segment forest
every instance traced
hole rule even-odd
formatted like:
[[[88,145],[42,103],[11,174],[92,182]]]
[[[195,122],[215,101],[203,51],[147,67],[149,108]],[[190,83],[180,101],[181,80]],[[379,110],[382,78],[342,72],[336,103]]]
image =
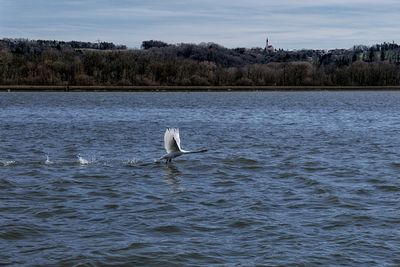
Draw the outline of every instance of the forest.
[[[189,44],[191,43],[169,44],[162,41],[153,40],[143,41],[140,49],[129,49],[125,46],[106,42],[95,43],[74,41],[69,42],[48,40],[9,39],[5,38],[0,40],[0,85],[95,86],[400,86],[400,46],[394,42],[378,44],[371,46],[357,45],[348,49],[320,50],[292,50],[256,48],[227,48],[214,43]]]

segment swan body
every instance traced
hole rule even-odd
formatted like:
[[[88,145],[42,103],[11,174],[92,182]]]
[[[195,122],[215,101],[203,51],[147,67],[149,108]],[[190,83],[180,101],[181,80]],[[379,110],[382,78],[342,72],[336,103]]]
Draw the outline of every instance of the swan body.
[[[199,153],[208,151],[206,150],[208,149],[200,149],[198,150],[188,151],[181,149],[180,142],[179,129],[177,128],[167,128],[165,133],[164,136],[164,146],[166,150],[167,154],[166,154],[158,160],[163,160],[165,159],[167,163],[171,162],[173,158],[175,158],[185,154]]]

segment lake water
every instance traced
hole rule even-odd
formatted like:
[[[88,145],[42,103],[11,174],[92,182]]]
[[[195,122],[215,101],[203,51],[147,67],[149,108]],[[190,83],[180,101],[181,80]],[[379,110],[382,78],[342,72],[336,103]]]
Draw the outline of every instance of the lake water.
[[[111,93],[0,93],[0,265],[21,266],[123,266],[400,266],[400,92],[291,92]],[[166,127],[179,127],[182,149],[209,148],[207,153],[187,155],[174,159],[171,164],[154,164],[153,160],[164,154],[163,137]]]

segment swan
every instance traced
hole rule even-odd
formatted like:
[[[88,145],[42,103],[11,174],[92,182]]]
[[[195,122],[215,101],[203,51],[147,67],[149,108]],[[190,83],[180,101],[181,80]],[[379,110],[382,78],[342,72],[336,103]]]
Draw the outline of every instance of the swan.
[[[180,156],[186,154],[199,153],[209,151],[206,149],[202,149],[190,151],[188,151],[181,149],[180,142],[179,129],[177,128],[167,128],[164,135],[164,144],[167,154],[161,157],[158,161],[166,159],[166,163],[171,163],[172,159]]]

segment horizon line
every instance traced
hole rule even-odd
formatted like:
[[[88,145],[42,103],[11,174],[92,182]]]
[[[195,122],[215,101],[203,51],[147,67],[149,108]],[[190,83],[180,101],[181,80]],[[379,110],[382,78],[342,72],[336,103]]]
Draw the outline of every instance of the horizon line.
[[[50,41],[67,42],[65,43],[72,42],[83,42],[95,44],[98,43],[111,43],[117,46],[126,46],[127,50],[131,49],[135,49],[142,50],[141,46],[129,46],[125,44],[121,43],[116,43],[113,41],[104,41],[99,39],[95,41],[90,41],[74,39],[68,39],[70,40],[62,39],[45,39],[37,38],[33,39],[25,37],[2,37],[1,40],[17,40],[40,41]],[[234,47],[230,46],[226,46],[222,44],[216,42],[210,41],[203,41],[198,43],[192,42],[181,42],[171,43],[158,39],[149,39],[147,40],[143,40],[142,43],[148,41],[157,41],[162,42],[168,45],[179,45],[183,44],[200,45],[204,44],[208,45],[213,44],[229,49],[236,49],[240,48],[249,49],[263,49],[266,47],[258,46],[249,47],[239,46]],[[361,46],[372,47],[377,45],[388,44],[398,44],[393,40],[390,42],[386,41],[370,45],[362,44],[355,44],[350,47],[346,48],[342,47],[330,48],[298,48],[290,49],[278,48],[272,47],[277,51],[283,50],[284,51],[290,51],[313,50],[320,50],[324,51],[337,50],[345,49],[346,50],[350,50],[357,46]]]

